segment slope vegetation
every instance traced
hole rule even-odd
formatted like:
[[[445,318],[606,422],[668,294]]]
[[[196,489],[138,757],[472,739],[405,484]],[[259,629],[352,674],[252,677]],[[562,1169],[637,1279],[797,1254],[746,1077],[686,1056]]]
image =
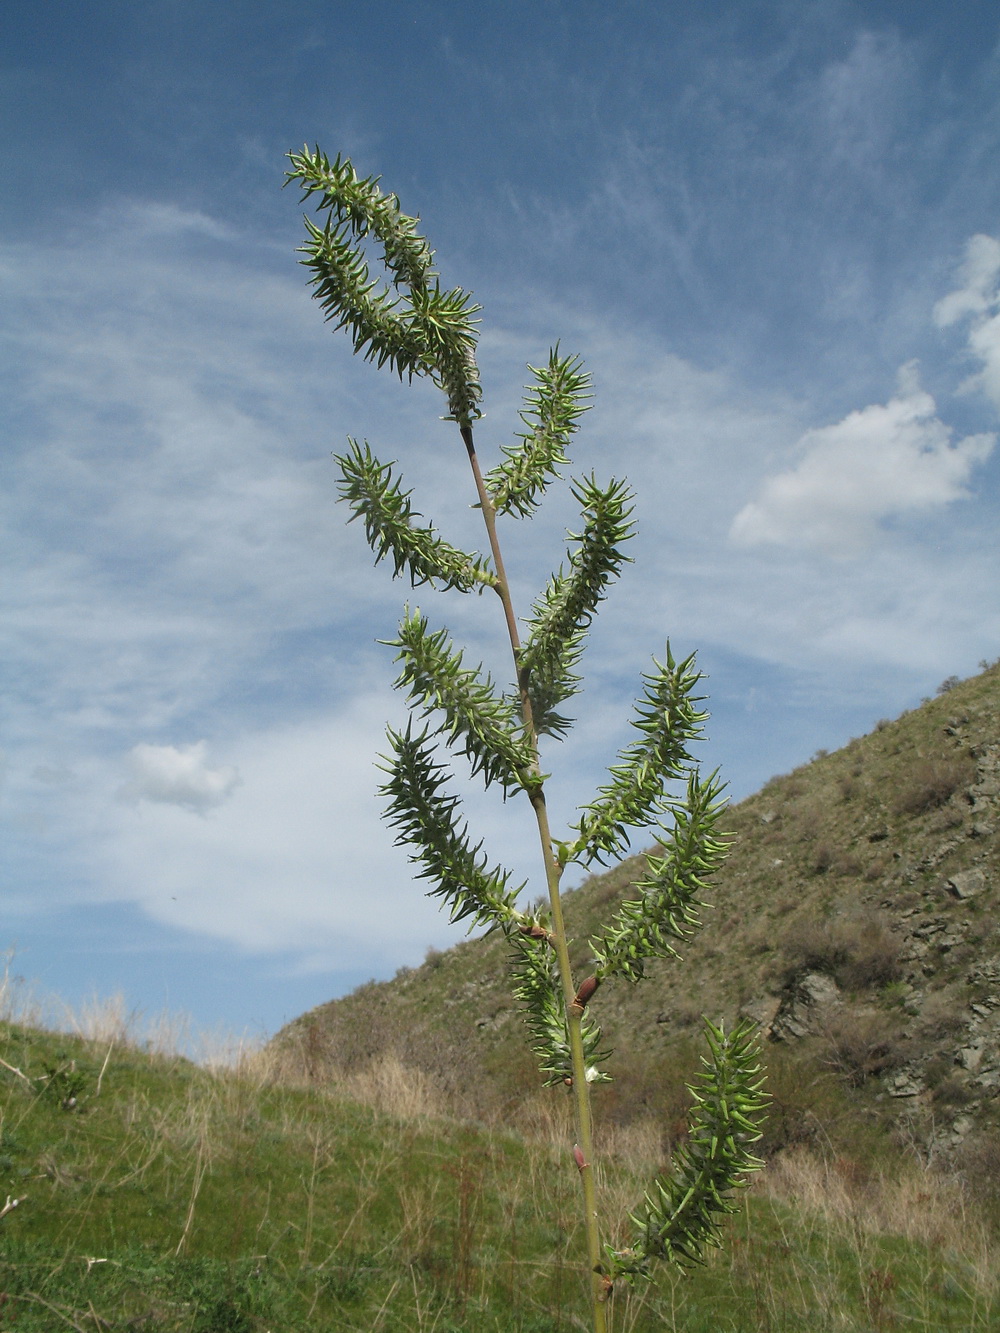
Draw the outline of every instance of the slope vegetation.
[[[818,1130],[821,1120],[862,1113],[927,1150],[996,1160],[1000,1076],[1000,894],[1000,665],[964,682],[948,682],[936,699],[779,778],[731,809],[732,854],[712,893],[704,931],[684,950],[684,960],[662,964],[635,989],[603,988],[593,1009],[617,1055],[618,1080],[598,1093],[605,1118],[620,1124],[654,1115],[668,1137],[682,1119],[701,1015],[733,1021],[739,1013],[755,1016],[765,1037],[775,1103],[766,1148],[772,1153]],[[318,1083],[361,1077],[390,1056],[423,1078],[445,1108],[467,1116],[509,1118],[537,1112],[536,1084],[519,1014],[508,994],[504,941],[490,936],[427,955],[425,963],[304,1014],[280,1033],[273,1044],[291,1072]],[[627,896],[641,862],[639,858],[565,895],[579,960],[587,956],[586,940],[614,904]]]

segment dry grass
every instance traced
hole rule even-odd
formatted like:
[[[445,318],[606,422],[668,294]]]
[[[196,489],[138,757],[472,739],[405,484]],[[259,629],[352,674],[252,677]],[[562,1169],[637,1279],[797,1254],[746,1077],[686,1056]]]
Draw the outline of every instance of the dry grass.
[[[782,942],[787,981],[806,971],[823,972],[833,977],[841,988],[848,991],[863,991],[882,987],[900,976],[900,939],[891,931],[889,919],[883,914],[873,911],[861,911],[830,918],[806,916],[796,920],[786,933]]]
[[[967,757],[954,759],[935,758],[920,761],[907,772],[906,779],[894,800],[893,807],[898,814],[919,815],[942,806],[957,792],[968,787],[975,779],[976,768],[973,759]]]
[[[916,1160],[892,1171],[871,1171],[854,1159],[841,1157],[830,1160],[808,1149],[791,1149],[769,1164],[754,1187],[759,1193],[822,1219],[827,1225],[847,1233],[874,1236],[900,1236],[936,1251],[944,1250],[960,1257],[975,1270],[978,1285],[1000,1295],[1000,1274],[996,1267],[996,1245],[984,1221],[970,1210],[967,1195],[957,1177],[936,1170]]]
[[[18,1024],[24,1026],[41,1026],[44,1015],[44,1008],[39,1002],[32,987],[27,984],[24,978],[12,973],[15,951],[11,949],[2,954],[3,962],[0,971],[0,1021]]]
[[[150,1015],[135,1007],[130,1007],[121,991],[104,997],[94,992],[76,1007],[56,995],[40,993],[36,986],[14,972],[14,950],[7,950],[0,965],[0,1022],[74,1035],[96,1046],[133,1048],[154,1055],[185,1058],[205,1068],[239,1070],[252,1078],[254,1069],[274,1064],[273,1074],[277,1074],[277,1061],[263,1054],[263,1040],[223,1029],[197,1029],[188,1015],[164,1011]]]
[[[893,1016],[881,1010],[865,1011],[839,1009],[826,1020],[821,1029],[824,1063],[834,1070],[853,1087],[861,1087],[868,1079],[896,1068],[905,1061],[905,1051]]]
[[[421,1119],[447,1116],[446,1099],[430,1077],[417,1068],[406,1065],[393,1050],[369,1061],[359,1068],[344,1071],[325,1061],[319,1069],[302,1060],[298,1053],[270,1045],[243,1050],[233,1067],[240,1077],[247,1078],[261,1086],[276,1084],[301,1087],[319,1086],[331,1097],[359,1103],[399,1119]]]

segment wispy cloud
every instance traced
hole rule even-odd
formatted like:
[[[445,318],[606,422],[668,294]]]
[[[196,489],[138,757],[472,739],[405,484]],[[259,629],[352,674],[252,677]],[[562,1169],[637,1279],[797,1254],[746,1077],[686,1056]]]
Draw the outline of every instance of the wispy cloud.
[[[1000,240],[983,234],[977,234],[967,241],[965,258],[959,270],[958,277],[961,285],[940,300],[934,308],[934,317],[939,326],[946,327],[967,315],[983,316],[996,306],[997,294],[997,280],[1000,275]]]
[[[54,899],[136,901],[150,918],[246,949],[298,951],[317,966],[364,958],[374,973],[410,960],[449,932],[381,825],[374,764],[390,702],[391,655],[373,642],[390,635],[407,590],[372,568],[358,526],[344,527],[329,456],[349,433],[367,434],[383,458],[400,457],[419,506],[457,544],[479,543],[478,520],[455,473],[462,454],[428,385],[402,386],[351,359],[344,340],[328,339],[293,270],[273,271],[271,255],[198,214],[129,204],[84,226],[58,259],[42,244],[6,251],[4,325],[18,368],[4,409],[16,415],[0,509],[0,540],[8,567],[2,623],[9,669],[7,812],[28,863]],[[963,491],[988,437],[952,442],[930,398],[910,376],[891,401],[802,435],[813,408],[684,360],[653,334],[582,315],[556,296],[525,293],[523,319],[487,325],[482,347],[490,410],[479,431],[484,457],[511,438],[526,360],[539,363],[550,334],[584,355],[597,377],[597,396],[574,451],[577,472],[628,473],[638,493],[636,562],[610,597],[587,660],[586,723],[565,752],[551,800],[555,820],[569,820],[625,739],[631,692],[668,632],[682,645],[708,644],[821,673],[890,662],[902,669],[953,669],[956,649],[991,631],[996,586],[956,537],[930,554],[911,534],[895,533],[877,566],[844,572],[831,560],[787,562],[787,545],[827,528],[830,549],[845,550],[894,516],[942,510]],[[563,528],[579,526],[563,489],[538,524],[512,528],[509,565],[524,609],[563,554]],[[509,670],[488,598],[439,599],[426,592],[426,609],[502,676]],[[493,847],[515,846],[518,878],[535,871],[518,812],[470,796],[470,814]],[[734,554],[726,539],[735,512],[757,506],[772,535]],[[774,496],[766,473],[800,440],[797,466],[783,468],[796,504]],[[127,755],[130,803],[119,800]]]
[[[970,357],[980,363],[981,369],[964,382],[965,391],[981,390],[1000,411],[1000,241],[988,235],[978,234],[968,240],[965,258],[959,272],[960,286],[941,300],[935,307],[935,319],[939,326],[947,327],[967,317],[970,321],[967,344]]]
[[[99,836],[89,843],[88,858],[106,896],[137,902],[154,919],[255,951],[301,951],[329,969],[353,959],[361,967],[387,951],[415,962],[440,926],[435,909],[411,883],[405,854],[394,848],[381,823],[376,756],[384,747],[385,694],[356,694],[344,710],[317,713],[306,723],[248,730],[232,747],[233,766],[214,770],[206,764],[205,748],[138,747],[145,795],[154,799],[135,808],[120,803],[99,813]],[[192,819],[187,812],[207,787],[212,807],[211,819]]]

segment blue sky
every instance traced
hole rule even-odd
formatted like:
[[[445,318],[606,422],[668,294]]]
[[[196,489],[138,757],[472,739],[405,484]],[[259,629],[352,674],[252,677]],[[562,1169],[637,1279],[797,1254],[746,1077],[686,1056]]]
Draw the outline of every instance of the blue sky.
[[[431,385],[404,386],[351,357],[347,338],[325,328],[295,261],[303,230],[297,194],[281,188],[286,152],[308,142],[350,156],[421,216],[446,282],[473,290],[484,308],[479,352],[487,414],[476,435],[485,460],[511,439],[526,369],[556,342],[585,358],[597,396],[576,444],[575,470],[628,476],[639,493],[633,559],[594,632],[578,731],[550,760],[555,818],[568,819],[619,747],[636,679],[668,635],[676,652],[699,651],[713,713],[704,761],[721,766],[737,799],[823,748],[834,748],[1000,652],[995,536],[1000,472],[1000,17],[989,3],[589,3],[143,3],[8,0],[0,17],[2,361],[0,536],[3,547],[3,912],[0,946],[16,947],[14,969],[72,1003],[121,990],[130,1006],[258,1032],[459,937],[412,884],[404,857],[379,823],[373,758],[398,707],[386,648],[408,589],[389,582],[337,505],[332,454],[353,434],[400,463],[422,506],[453,540],[477,543],[460,446]],[[512,526],[512,575],[524,609],[559,558],[573,509],[560,494],[531,529]],[[421,603],[495,670],[505,669],[493,605],[427,596]],[[536,875],[524,813],[470,795],[476,826],[524,877]]]

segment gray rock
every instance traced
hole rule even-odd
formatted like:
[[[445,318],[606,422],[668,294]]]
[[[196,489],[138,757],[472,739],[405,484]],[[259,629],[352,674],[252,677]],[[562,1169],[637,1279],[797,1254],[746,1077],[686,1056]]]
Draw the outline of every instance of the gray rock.
[[[982,1047],[974,1046],[969,1046],[960,1049],[957,1054],[956,1061],[961,1067],[972,1073],[977,1072],[982,1062],[983,1052]]]
[[[987,886],[986,877],[982,870],[974,869],[956,873],[947,880],[947,887],[960,899],[968,899],[983,893]]]
[[[781,997],[771,996],[765,996],[744,1004],[740,1009],[739,1016],[751,1020],[759,1025],[761,1036],[767,1038],[770,1034],[781,1005]]]
[[[840,997],[840,991],[835,981],[825,973],[807,973],[800,981],[797,988],[798,997],[809,1007],[817,1007],[838,1002]]]
[[[973,984],[981,982],[994,985],[1000,983],[1000,957],[984,959],[968,973],[968,981]]]
[[[964,1115],[959,1115],[955,1120],[952,1126],[952,1134],[954,1138],[960,1141],[966,1137],[971,1132],[975,1126],[975,1122],[970,1116]]]
[[[925,919],[912,930],[911,935],[919,939],[925,939],[929,936],[944,931],[948,924],[946,918],[942,917],[931,917]]]
[[[789,996],[784,1000],[771,1026],[771,1038],[777,1040],[792,1040],[804,1037],[813,1031],[829,1009],[840,1003],[840,991],[835,981],[825,974],[813,972],[801,977]]]
[[[897,1098],[904,1098],[918,1096],[925,1090],[925,1085],[916,1070],[902,1070],[895,1075],[887,1087],[890,1096]]]

